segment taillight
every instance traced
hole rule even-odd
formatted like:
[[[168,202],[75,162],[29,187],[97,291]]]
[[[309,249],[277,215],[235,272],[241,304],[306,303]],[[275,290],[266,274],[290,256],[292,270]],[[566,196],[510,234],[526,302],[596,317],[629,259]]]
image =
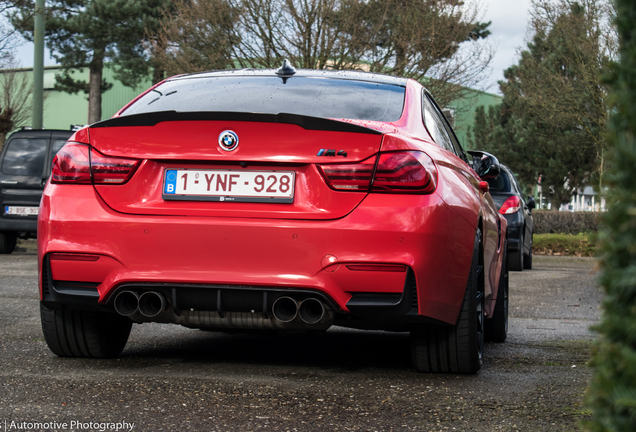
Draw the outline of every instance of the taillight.
[[[521,203],[521,199],[517,196],[510,196],[502,205],[499,211],[500,214],[513,214],[520,210]]]
[[[373,156],[358,163],[345,164],[323,165],[318,165],[318,167],[329,186],[335,190],[348,191],[368,191],[371,183],[374,168],[377,160],[377,156]]]
[[[140,163],[140,160],[122,158],[105,156],[91,148],[91,169],[95,184],[122,184],[128,181]]]
[[[431,158],[424,153],[416,151],[400,151],[402,152],[383,153],[378,156],[374,156],[357,163],[325,165],[318,165],[319,169],[329,186],[335,190],[346,191],[364,191],[394,193],[409,193],[426,194],[431,193],[435,190],[437,182],[437,170]]]
[[[89,153],[89,147],[86,145],[70,143],[65,145],[59,150],[52,163],[52,172],[51,183],[91,184]]]
[[[376,171],[372,187],[372,192],[381,192],[416,193],[426,194],[431,193],[435,190],[437,181],[437,171],[431,158],[424,153],[415,151],[410,151],[406,152],[398,152],[381,154]]]
[[[57,184],[88,184],[92,183],[99,184],[122,184],[128,181],[140,163],[140,160],[106,156],[84,144],[76,143],[68,143],[58,152],[53,161],[51,182]]]

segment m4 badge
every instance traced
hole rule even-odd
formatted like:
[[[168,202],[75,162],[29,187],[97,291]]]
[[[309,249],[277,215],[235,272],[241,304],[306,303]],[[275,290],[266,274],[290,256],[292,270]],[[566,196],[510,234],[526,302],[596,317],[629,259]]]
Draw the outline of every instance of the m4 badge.
[[[317,154],[317,156],[326,156],[333,157],[338,156],[347,157],[347,153],[345,150],[325,149],[320,149],[320,150]]]

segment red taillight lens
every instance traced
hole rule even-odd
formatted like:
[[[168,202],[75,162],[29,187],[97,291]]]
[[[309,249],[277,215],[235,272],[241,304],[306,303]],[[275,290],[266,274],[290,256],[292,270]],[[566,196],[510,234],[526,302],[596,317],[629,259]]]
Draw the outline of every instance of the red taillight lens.
[[[362,191],[400,193],[411,193],[426,194],[431,193],[435,190],[437,182],[437,170],[431,158],[424,153],[416,151],[401,151],[403,152],[386,153],[380,154],[379,158],[374,156],[358,163],[326,165],[317,165],[320,171],[330,187],[337,190],[346,191]]]
[[[122,184],[128,181],[140,163],[139,160],[105,156],[91,148],[91,169],[94,179],[95,184]]]
[[[499,211],[500,214],[513,214],[520,210],[521,203],[521,199],[517,196],[510,196],[502,205]]]
[[[415,151],[409,151],[407,152],[398,152],[381,154],[376,171],[372,189],[373,192],[389,192],[412,193],[420,193],[424,194],[431,193],[435,190],[437,181],[437,170],[431,158],[424,153]]]
[[[51,182],[57,184],[91,184],[93,179],[95,184],[122,184],[128,181],[140,163],[139,160],[105,156],[85,144],[75,143],[68,143],[58,152],[53,161]]]
[[[317,166],[330,187],[336,190],[349,191],[368,191],[371,183],[374,167],[378,156],[374,156],[360,162],[349,164],[319,165]]]
[[[59,150],[52,163],[52,172],[51,183],[91,184],[91,179],[89,157],[89,146],[76,143],[68,143]]]

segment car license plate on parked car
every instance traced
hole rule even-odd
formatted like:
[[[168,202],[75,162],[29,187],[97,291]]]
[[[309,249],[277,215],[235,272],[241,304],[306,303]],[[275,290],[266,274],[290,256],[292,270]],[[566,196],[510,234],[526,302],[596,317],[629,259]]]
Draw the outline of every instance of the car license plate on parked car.
[[[166,169],[164,175],[163,196],[164,200],[189,200],[214,201],[289,203],[292,203],[294,198],[295,171],[222,170],[170,169]]]
[[[5,206],[5,215],[26,216],[37,216],[39,212],[39,207],[14,206]]]

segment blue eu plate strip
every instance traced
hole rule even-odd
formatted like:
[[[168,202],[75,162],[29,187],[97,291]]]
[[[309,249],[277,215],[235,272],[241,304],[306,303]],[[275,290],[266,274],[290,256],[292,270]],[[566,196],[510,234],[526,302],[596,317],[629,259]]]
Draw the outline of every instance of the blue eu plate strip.
[[[164,194],[175,194],[176,188],[177,174],[177,170],[167,170],[165,175]]]

